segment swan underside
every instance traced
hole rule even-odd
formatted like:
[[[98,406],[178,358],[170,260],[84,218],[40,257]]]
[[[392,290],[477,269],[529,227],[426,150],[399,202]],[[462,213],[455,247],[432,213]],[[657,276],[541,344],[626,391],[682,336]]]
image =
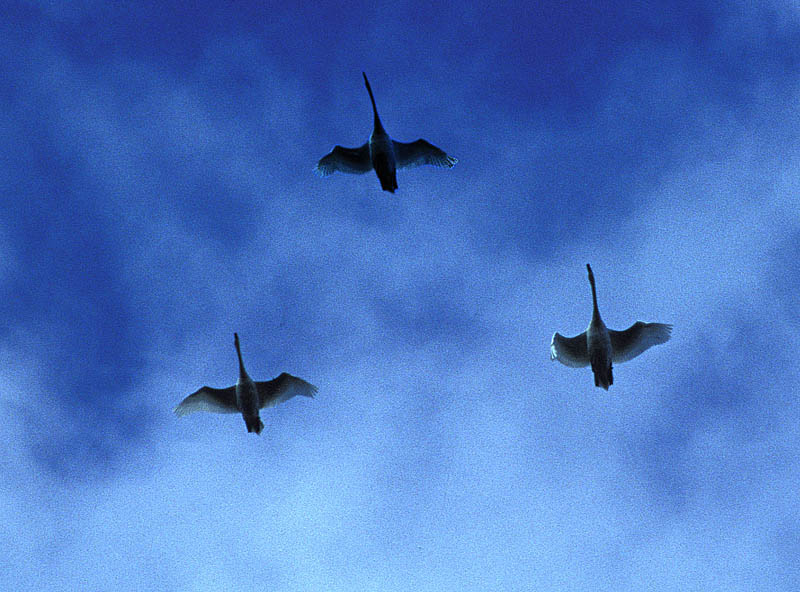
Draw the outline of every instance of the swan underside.
[[[593,372],[596,386],[607,390],[613,382],[612,363],[622,363],[634,358],[655,345],[666,343],[671,337],[672,325],[660,323],[646,323],[639,320],[623,331],[608,330],[602,320],[598,309],[595,279],[591,267],[588,263],[586,267],[592,292],[593,310],[592,319],[586,331],[574,337],[568,338],[561,335],[557,332],[553,335],[550,348],[551,360],[557,360],[563,364],[572,367],[582,367],[590,364]]]
[[[586,331],[573,337],[565,337],[557,332],[553,335],[550,348],[550,358],[569,367],[579,368],[591,365],[595,378],[595,386],[607,389],[613,382],[612,364],[626,362],[638,356],[649,348],[669,341],[673,325],[658,323],[646,323],[638,321],[624,331],[608,330],[610,343],[610,360],[605,355],[593,356],[588,352]]]
[[[409,168],[426,165],[442,168],[451,168],[459,161],[421,138],[414,142],[408,143],[392,141],[395,155],[394,166],[390,166],[389,157],[376,163],[371,161],[368,143],[356,148],[350,148],[336,145],[331,152],[320,159],[314,170],[319,176],[326,177],[336,172],[340,172],[352,174],[364,174],[374,169],[377,173],[383,189],[392,192],[397,188],[396,169]]]
[[[284,372],[272,380],[255,382],[254,384],[258,400],[256,408],[248,407],[246,412],[240,409],[235,392],[237,386],[232,386],[222,389],[205,386],[185,398],[174,410],[176,415],[181,416],[197,412],[230,413],[242,413],[248,432],[254,432],[260,434],[264,426],[258,413],[258,409],[273,407],[296,396],[303,396],[313,398],[317,391],[317,387],[304,380]]]

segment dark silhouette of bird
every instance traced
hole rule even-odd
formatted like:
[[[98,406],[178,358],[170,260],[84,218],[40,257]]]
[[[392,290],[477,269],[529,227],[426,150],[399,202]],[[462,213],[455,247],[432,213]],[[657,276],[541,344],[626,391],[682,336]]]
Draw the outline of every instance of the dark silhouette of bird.
[[[337,145],[332,151],[319,160],[314,170],[321,176],[327,176],[337,171],[355,174],[363,174],[375,169],[383,190],[394,193],[397,188],[396,172],[397,168],[405,168],[423,165],[451,168],[456,164],[457,159],[448,155],[440,149],[423,139],[408,143],[393,141],[385,130],[379,117],[371,87],[365,73],[361,72],[371,100],[374,116],[374,128],[368,142],[357,148],[348,148]]]

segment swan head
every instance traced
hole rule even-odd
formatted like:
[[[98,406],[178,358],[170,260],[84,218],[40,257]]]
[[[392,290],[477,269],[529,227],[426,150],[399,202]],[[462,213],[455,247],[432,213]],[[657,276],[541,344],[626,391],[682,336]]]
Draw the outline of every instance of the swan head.
[[[587,263],[586,266],[590,283],[594,284],[594,278],[592,270],[590,264]]]
[[[238,333],[235,332],[234,334],[234,338],[235,346],[238,350],[239,347],[239,342]]]

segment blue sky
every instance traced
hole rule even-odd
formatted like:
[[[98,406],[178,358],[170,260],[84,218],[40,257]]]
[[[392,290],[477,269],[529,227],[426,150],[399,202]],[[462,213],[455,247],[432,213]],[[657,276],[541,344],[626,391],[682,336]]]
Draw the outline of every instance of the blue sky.
[[[521,3],[497,12],[481,3],[389,3],[288,5],[211,3],[189,10],[180,3],[29,2],[8,3],[0,28],[0,209],[0,435],[6,444],[0,500],[0,588],[51,590],[163,589],[186,590],[798,590],[800,461],[798,334],[800,105],[800,11],[790,3],[653,2],[632,9],[627,3]],[[592,313],[585,263],[594,267],[603,319],[618,330],[637,320],[673,323],[673,340],[616,369],[610,392],[594,388],[591,374],[549,361],[550,336],[583,332]],[[360,71],[369,75],[384,125],[401,142],[424,137],[460,160],[451,171],[426,168],[399,171],[397,194],[382,192],[375,175],[316,177],[312,167],[334,145],[359,146],[371,133],[371,109]],[[202,384],[221,387],[236,382],[233,332],[238,331],[247,368],[257,381],[288,371],[319,386],[319,395],[266,410],[261,438],[247,433],[240,417],[200,414],[178,419],[171,409]]]

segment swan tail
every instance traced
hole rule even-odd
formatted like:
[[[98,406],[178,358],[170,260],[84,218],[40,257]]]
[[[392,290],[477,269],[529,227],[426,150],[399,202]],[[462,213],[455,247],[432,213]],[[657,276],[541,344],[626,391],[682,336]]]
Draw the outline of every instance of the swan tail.
[[[393,193],[398,188],[396,176],[396,167],[394,157],[389,153],[378,151],[372,157],[372,161],[373,167],[380,181],[382,189]]]
[[[613,372],[611,363],[605,364],[598,360],[592,360],[592,369],[594,376],[594,380],[595,386],[608,390],[609,386],[613,384]]]
[[[259,416],[244,416],[244,418],[247,428],[248,433],[253,432],[260,434],[264,426],[263,422],[261,421]]]
[[[393,193],[398,187],[396,176],[396,170],[389,171],[385,172],[379,176],[380,183],[383,190]]]
[[[595,382],[595,386],[603,388],[604,390],[608,390],[609,386],[613,383],[613,379],[612,374],[610,368],[607,373],[599,372],[594,373]]]

